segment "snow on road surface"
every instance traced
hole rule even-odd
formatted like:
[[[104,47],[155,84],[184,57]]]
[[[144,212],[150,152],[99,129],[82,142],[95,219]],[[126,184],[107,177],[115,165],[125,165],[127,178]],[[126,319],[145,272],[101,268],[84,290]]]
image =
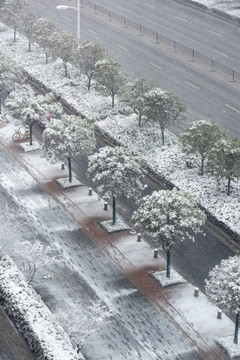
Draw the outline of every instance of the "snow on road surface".
[[[10,211],[8,219],[12,224],[21,223],[27,224],[19,228],[7,247],[7,251],[17,265],[21,268],[21,261],[14,251],[14,240],[25,240],[34,241],[39,238],[44,244],[49,244],[54,250],[54,255],[59,259],[56,263],[48,264],[46,268],[40,269],[33,283],[33,285],[52,312],[58,306],[64,306],[69,298],[81,300],[84,310],[89,304],[90,299],[99,298],[110,308],[113,314],[111,323],[92,336],[89,342],[84,348],[83,354],[89,359],[95,360],[106,359],[169,359],[200,359],[188,341],[177,331],[173,325],[150,304],[116,266],[84,233],[77,225],[48,195],[44,193],[33,178],[8,155],[2,148],[1,150],[0,165],[1,169],[0,182],[1,190],[0,195],[1,204],[8,203]],[[4,224],[4,207],[1,207],[1,228]],[[42,280],[46,274],[54,275],[54,279]]]

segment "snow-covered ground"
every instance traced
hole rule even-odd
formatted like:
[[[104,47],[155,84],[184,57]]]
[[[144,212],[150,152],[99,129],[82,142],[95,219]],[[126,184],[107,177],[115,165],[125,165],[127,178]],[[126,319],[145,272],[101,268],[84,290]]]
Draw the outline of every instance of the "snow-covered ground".
[[[111,210],[105,211],[103,207],[103,201],[99,201],[95,191],[90,197],[86,186],[75,187],[59,192],[53,190],[56,185],[54,180],[67,175],[67,170],[61,170],[60,164],[51,164],[41,157],[38,151],[17,153],[19,146],[12,143],[11,136],[14,126],[13,122],[8,125],[0,129],[1,140],[10,150],[14,145],[16,157],[22,166],[18,165],[14,159],[3,151],[0,161],[2,172],[0,178],[0,199],[2,204],[9,202],[8,220],[7,225],[27,222],[25,226],[19,228],[6,249],[19,268],[22,262],[14,252],[14,241],[39,238],[53,249],[54,253],[61,261],[52,263],[38,271],[33,284],[52,312],[58,307],[66,306],[68,299],[79,299],[84,309],[89,299],[97,297],[110,308],[113,315],[110,323],[93,336],[83,350],[84,356],[90,360],[110,359],[119,360],[125,359],[132,360],[141,359],[156,360],[183,359],[190,360],[199,358],[195,352],[196,346],[190,344],[188,339],[206,354],[204,359],[216,358],[216,353],[220,355],[218,359],[227,360],[216,343],[219,337],[230,337],[229,348],[235,354],[240,354],[240,346],[233,344],[234,323],[224,315],[222,320],[216,319],[217,308],[211,305],[201,291],[198,298],[193,296],[194,287],[187,283],[161,288],[158,284],[160,271],[165,269],[166,264],[163,257],[153,258],[153,250],[145,241],[137,242],[136,236],[127,231],[109,235],[99,227],[96,221],[111,218]],[[8,269],[10,280],[5,279],[3,284],[6,292],[18,295],[19,289],[22,301],[14,301],[15,308],[24,309],[32,302],[36,302],[36,295],[28,289],[21,275],[12,276],[15,265],[12,269]],[[39,335],[43,336],[52,328],[51,316],[45,317],[46,312],[41,301],[35,311],[29,305],[30,319],[40,316],[44,320],[44,332]],[[43,186],[49,186],[58,202],[68,211],[78,224],[65,214],[53,199],[38,186],[37,181]],[[99,244],[107,253],[108,257],[80,232],[83,228],[96,239],[99,239]],[[61,342],[61,333],[52,332],[53,343]],[[60,346],[55,349],[46,345],[50,360],[54,350],[61,354]],[[121,272],[135,279],[134,286]],[[0,217],[0,226],[4,225],[4,219]],[[62,356],[52,359],[65,360]],[[151,300],[155,306],[148,302],[145,297]],[[16,281],[23,289],[14,285]],[[0,208],[0,216],[4,209]],[[39,316],[39,307],[42,312]],[[153,275],[158,281],[153,280]],[[0,273],[4,272],[4,266]]]
[[[199,4],[201,7],[201,5],[205,6],[210,9],[220,11],[227,14],[232,17],[236,18],[240,18],[240,2],[239,0],[235,1],[237,0],[185,0],[185,1]]]
[[[199,202],[206,207],[220,220],[224,222],[234,231],[240,233],[239,215],[240,211],[239,196],[240,184],[234,184],[231,197],[225,196],[225,183],[218,187],[213,179],[198,176],[198,162],[197,158],[193,169],[186,169],[186,158],[181,152],[177,138],[168,131],[166,135],[166,146],[160,146],[160,134],[158,129],[138,129],[136,116],[131,114],[128,116],[119,114],[120,104],[116,110],[111,110],[111,100],[98,95],[92,90],[89,94],[86,90],[86,81],[77,81],[63,77],[64,72],[60,62],[58,61],[45,65],[45,56],[34,46],[34,52],[27,54],[27,42],[22,36],[14,45],[12,41],[13,33],[11,29],[0,32],[0,40],[1,50],[11,55],[28,72],[55,91],[95,123],[100,129],[124,144],[132,148],[132,150],[141,154],[148,165],[156,173],[172,182],[179,187],[195,193]],[[195,329],[201,333],[205,333],[213,339],[225,332],[231,334],[233,324],[226,318],[220,324],[215,315],[216,309],[208,304],[203,294],[198,298],[192,297],[192,288],[189,284],[173,291],[167,290],[172,296],[171,300],[173,305]],[[60,172],[54,165],[45,165],[46,174]],[[32,199],[32,213],[42,204]],[[234,351],[231,336],[230,343],[232,350],[232,356],[239,352],[239,346]],[[11,192],[11,184],[8,179],[7,189]],[[62,360],[64,355],[60,352],[57,356]],[[145,259],[136,262],[143,265]],[[74,189],[74,200],[78,197]],[[129,244],[126,252],[131,253]],[[51,324],[44,329],[51,329]],[[4,175],[1,180],[4,186]],[[136,256],[135,248],[132,252]],[[129,292],[136,292],[134,288]],[[47,177],[41,180],[48,181]],[[22,302],[27,304],[27,299]],[[204,329],[207,324],[208,330]]]
[[[234,232],[240,234],[240,203],[239,199],[240,191],[240,182],[232,182],[232,188],[231,195],[227,197],[226,190],[226,181],[222,181],[219,185],[215,179],[206,175],[199,176],[200,159],[193,159],[193,168],[190,169],[186,167],[186,157],[181,151],[181,147],[177,137],[168,131],[166,133],[166,146],[161,146],[161,136],[159,128],[150,127],[150,126],[139,128],[137,125],[137,117],[133,114],[128,114],[126,110],[118,103],[115,109],[111,109],[111,99],[101,96],[94,91],[94,87],[89,93],[87,90],[87,79],[76,77],[74,69],[70,69],[71,79],[64,77],[64,70],[60,60],[51,62],[46,66],[44,53],[37,46],[33,46],[33,50],[31,53],[27,52],[28,46],[27,40],[23,37],[18,37],[17,43],[13,43],[13,31],[3,26],[1,26],[0,39],[1,50],[10,56],[32,76],[57,93],[72,106],[83,114],[94,123],[98,129],[117,141],[129,147],[135,152],[142,156],[149,169],[160,177],[165,179],[181,189],[194,193],[198,202],[211,214],[219,221],[225,224]]]

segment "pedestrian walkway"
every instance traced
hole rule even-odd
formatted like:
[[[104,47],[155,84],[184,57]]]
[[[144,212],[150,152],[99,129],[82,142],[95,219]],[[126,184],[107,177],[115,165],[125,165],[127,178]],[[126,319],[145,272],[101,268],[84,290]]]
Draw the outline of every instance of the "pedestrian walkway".
[[[109,234],[101,226],[101,221],[111,219],[111,209],[104,209],[104,202],[98,200],[98,196],[94,191],[90,196],[88,187],[81,186],[64,189],[57,184],[56,179],[67,176],[67,170],[61,170],[61,164],[51,165],[44,159],[40,157],[39,151],[24,152],[20,143],[13,143],[10,138],[11,129],[4,133],[0,128],[0,138],[3,146],[37,181],[43,190],[54,198],[76,222],[80,228],[117,266],[126,277],[144,296],[176,329],[178,333],[192,345],[199,355],[199,359],[210,360],[226,360],[230,358],[223,349],[219,346],[215,340],[221,337],[231,336],[233,339],[234,323],[223,314],[222,319],[217,318],[218,309],[208,303],[206,297],[200,291],[198,297],[194,296],[195,287],[186,282],[165,287],[161,287],[156,277],[160,271],[165,269],[166,263],[162,257],[154,257],[152,248],[142,238],[140,242],[136,234],[131,234],[130,229]],[[192,355],[192,358],[185,356],[188,360],[197,359],[196,355]],[[164,359],[177,359],[169,355]],[[233,350],[240,347],[232,344]],[[131,310],[134,314],[134,301]]]

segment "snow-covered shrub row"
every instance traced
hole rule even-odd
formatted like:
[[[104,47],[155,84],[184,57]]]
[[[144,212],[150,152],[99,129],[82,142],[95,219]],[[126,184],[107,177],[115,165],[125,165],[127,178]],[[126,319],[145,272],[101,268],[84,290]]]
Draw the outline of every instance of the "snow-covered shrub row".
[[[62,328],[56,321],[53,315],[33,289],[30,285],[28,285],[23,275],[12,261],[7,255],[2,255],[0,261],[0,298],[6,311],[14,320],[18,329],[23,335],[28,343],[30,349],[34,351],[38,359],[43,360],[57,360],[61,359],[68,360],[73,360],[80,359],[74,351],[67,335]]]
[[[218,185],[215,179],[207,175],[199,176],[199,170],[200,158],[194,157],[190,159],[182,152],[180,143],[177,137],[169,131],[166,131],[166,141],[165,146],[161,146],[161,130],[157,127],[137,127],[137,116],[133,115],[128,117],[119,116],[109,117],[96,125],[100,133],[109,141],[120,143],[128,147],[143,158],[147,172],[154,178],[165,184],[166,187],[171,188],[175,186],[181,190],[188,191],[196,195],[196,199],[199,204],[206,212],[209,218],[219,226],[220,226],[231,236],[240,242],[240,226],[239,222],[240,204],[239,200],[240,188],[240,183],[233,183],[232,193],[229,197],[226,193],[226,181],[222,182]],[[191,163],[191,168],[187,168],[186,163],[188,159]]]
[[[200,177],[197,170],[199,164],[194,165],[198,159],[191,159],[193,167],[187,169],[186,164],[187,157],[182,152],[177,137],[168,131],[166,133],[166,144],[162,147],[160,129],[152,126],[138,127],[138,121],[135,115],[124,114],[118,103],[115,109],[111,109],[111,99],[98,95],[94,90],[94,85],[90,92],[87,89],[87,78],[75,78],[75,69],[69,65],[69,71],[72,78],[66,78],[60,60],[52,61],[46,65],[44,53],[35,45],[31,53],[27,52],[27,39],[19,35],[17,42],[13,43],[12,31],[5,27],[6,31],[2,32],[0,38],[1,51],[11,57],[24,69],[26,74],[36,83],[49,90],[55,92],[56,96],[70,109],[81,114],[90,120],[95,122],[97,131],[106,139],[117,145],[124,145],[130,147],[132,151],[137,153],[143,157],[148,173],[166,184],[167,188],[175,186],[182,190],[189,191],[196,195],[196,199],[214,221],[220,225],[232,236],[240,241],[240,224],[239,220],[240,206],[239,200],[240,188],[239,183],[232,183],[232,194],[227,197],[224,180],[219,186],[214,179],[206,175]]]

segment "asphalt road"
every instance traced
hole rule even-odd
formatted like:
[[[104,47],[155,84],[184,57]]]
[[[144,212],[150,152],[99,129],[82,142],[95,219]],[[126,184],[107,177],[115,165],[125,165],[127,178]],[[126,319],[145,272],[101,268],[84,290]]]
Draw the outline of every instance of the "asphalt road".
[[[137,23],[142,24],[144,32],[144,26],[157,32],[163,37],[169,37],[168,46],[161,44],[155,44],[154,39],[146,35],[140,36],[138,31],[131,28],[124,28],[122,23],[115,20],[109,21],[108,12],[104,15],[100,12],[94,14],[94,9],[84,6],[81,10],[81,40],[87,39],[101,43],[108,49],[109,53],[121,62],[125,71],[133,78],[143,77],[154,82],[155,85],[173,92],[187,105],[187,112],[188,122],[198,119],[212,119],[221,125],[223,129],[228,131],[233,138],[239,137],[240,133],[239,118],[240,111],[239,102],[239,89],[240,83],[232,81],[232,69],[240,69],[239,54],[240,50],[239,39],[240,27],[203,12],[170,0],[161,1],[153,0],[146,2],[121,0],[113,3],[107,0],[96,3],[100,10],[100,5],[118,15],[126,16]],[[58,3],[76,6],[76,0],[60,1],[54,0],[46,4],[46,0],[35,1],[31,0],[32,4],[42,15],[55,19],[61,26],[65,30],[76,32],[76,10],[55,10]],[[226,66],[225,71],[230,73],[226,75],[218,71],[211,71],[211,64],[205,65],[197,61],[192,61],[192,49],[194,49],[197,57],[198,51],[214,60],[215,64],[221,62],[222,66]],[[173,52],[173,41],[176,41],[177,49],[182,44],[189,47],[189,55],[183,55],[181,51]],[[178,133],[183,130],[175,128],[172,130]]]

